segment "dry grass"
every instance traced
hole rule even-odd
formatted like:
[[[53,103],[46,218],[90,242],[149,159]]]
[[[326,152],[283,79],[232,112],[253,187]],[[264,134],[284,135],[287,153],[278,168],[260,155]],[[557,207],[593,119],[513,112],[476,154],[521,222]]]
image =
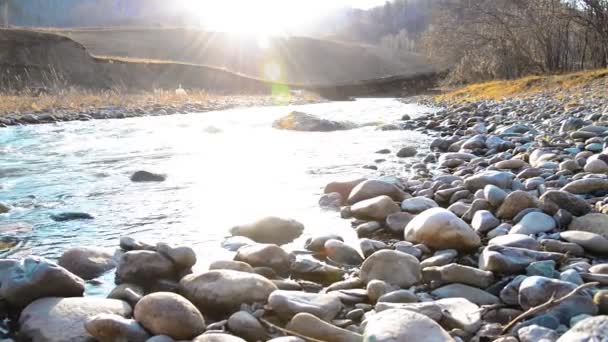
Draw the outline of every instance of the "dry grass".
[[[438,100],[444,101],[457,102],[487,100],[499,100],[510,97],[519,96],[528,96],[548,91],[552,91],[556,92],[556,96],[564,96],[564,92],[571,94],[583,91],[587,87],[598,85],[598,96],[608,96],[608,92],[605,87],[602,89],[601,84],[606,85],[608,78],[608,69],[601,69],[561,75],[543,76],[531,76],[513,80],[501,80],[469,85],[446,93],[437,97]]]
[[[31,92],[16,94],[0,94],[0,113],[9,114],[19,114],[43,112],[54,113],[60,111],[81,111],[99,108],[113,107],[132,108],[138,108],[154,106],[179,106],[187,104],[207,105],[211,108],[223,104],[243,105],[259,103],[270,98],[266,96],[235,96],[217,95],[202,91],[189,90],[186,95],[181,95],[173,91],[156,90],[152,92],[124,93],[118,90],[104,91],[66,90],[55,93],[37,95]]]

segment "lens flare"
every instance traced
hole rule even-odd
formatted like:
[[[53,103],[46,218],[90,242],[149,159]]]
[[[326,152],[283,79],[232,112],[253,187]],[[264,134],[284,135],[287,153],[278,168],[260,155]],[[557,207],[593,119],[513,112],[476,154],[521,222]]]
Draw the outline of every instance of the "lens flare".
[[[280,80],[282,76],[282,71],[280,65],[275,62],[270,62],[265,64],[263,72],[264,76],[267,80],[275,82],[280,81]]]

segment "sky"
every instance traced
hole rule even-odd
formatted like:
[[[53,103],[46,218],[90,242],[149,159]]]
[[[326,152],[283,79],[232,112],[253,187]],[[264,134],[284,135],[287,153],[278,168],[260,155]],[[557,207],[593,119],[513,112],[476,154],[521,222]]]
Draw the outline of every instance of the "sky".
[[[296,29],[334,9],[348,7],[366,9],[384,4],[386,0],[307,0],[303,1],[283,0],[182,0],[183,4],[192,14],[200,16],[202,22],[216,30],[261,35],[275,35],[287,31]]]

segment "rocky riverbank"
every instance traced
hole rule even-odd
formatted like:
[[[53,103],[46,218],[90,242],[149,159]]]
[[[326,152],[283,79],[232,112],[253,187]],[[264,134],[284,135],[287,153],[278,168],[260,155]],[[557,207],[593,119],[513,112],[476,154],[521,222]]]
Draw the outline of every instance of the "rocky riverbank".
[[[417,341],[601,341],[608,336],[608,156],[608,103],[599,98],[558,99],[554,94],[540,94],[529,98],[444,105],[444,110],[413,119],[409,118],[381,129],[418,130],[437,137],[428,151],[405,145],[400,151],[378,150],[411,160],[410,177],[401,177],[402,170],[373,179],[340,180],[326,185],[319,206],[349,220],[360,239],[359,246],[351,246],[332,231],[310,238],[299,252],[289,252],[282,246],[301,236],[305,227],[294,219],[269,217],[235,227],[222,246],[236,253],[233,260],[213,262],[207,272],[192,272],[198,258],[191,248],[122,238],[115,255],[87,247],[67,250],[57,263],[33,256],[20,260],[0,260],[0,316],[5,319],[7,335],[16,340],[53,341],[180,341]],[[116,288],[105,299],[83,297],[85,283],[115,269]],[[161,181],[165,178],[145,178],[151,181]]]

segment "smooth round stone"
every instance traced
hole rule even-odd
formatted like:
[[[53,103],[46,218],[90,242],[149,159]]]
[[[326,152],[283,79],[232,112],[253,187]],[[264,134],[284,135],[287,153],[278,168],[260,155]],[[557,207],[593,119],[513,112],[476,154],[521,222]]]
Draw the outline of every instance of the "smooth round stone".
[[[156,292],[145,296],[135,305],[134,317],[143,327],[154,335],[165,335],[178,340],[192,339],[205,331],[206,324],[201,312],[190,302],[185,298],[177,294],[166,292]]]
[[[442,250],[438,251],[432,256],[423,260],[421,263],[421,268],[431,267],[438,266],[442,266],[451,263],[458,255],[458,251],[454,250]]]
[[[581,216],[587,214],[591,211],[591,206],[582,198],[568,192],[562,191],[552,190],[544,193],[539,199],[543,210],[553,215],[560,209],[566,210],[575,216]]]
[[[568,230],[580,231],[584,231],[602,235],[603,237],[608,239],[608,215],[600,213],[590,213],[583,216],[574,218],[568,227]]]
[[[411,214],[407,212],[398,212],[388,216],[386,219],[386,223],[387,227],[391,232],[396,234],[402,236],[404,230],[407,225],[410,221],[414,219],[415,215]]]
[[[286,219],[272,216],[270,217],[266,217],[254,222],[234,227],[229,230],[232,236],[242,236],[247,237],[259,243],[284,244],[291,242],[302,234],[304,227],[300,222],[290,219]]]
[[[506,223],[502,223],[497,227],[486,234],[487,238],[492,239],[499,236],[507,235],[510,230],[512,227],[510,224]]]
[[[367,283],[366,290],[367,296],[371,303],[376,303],[380,297],[386,294],[394,291],[398,289],[398,286],[393,285],[381,280],[373,279]]]
[[[532,325],[521,328],[517,331],[520,342],[528,342],[551,341],[556,341],[559,335],[555,330],[550,329],[536,325]]]
[[[373,336],[373,341],[377,342],[410,341],[427,341],[448,342],[453,340],[447,332],[436,322],[424,315],[412,311],[395,309],[389,309],[376,314],[368,318],[364,333],[367,338]]]
[[[87,332],[101,342],[108,341],[108,342],[112,341],[147,342],[150,337],[149,333],[136,321],[131,319],[127,319],[119,315],[103,313],[92,317],[87,320],[84,325]]]
[[[162,182],[166,180],[166,175],[158,174],[143,170],[141,171],[135,171],[130,178],[132,182]]]
[[[608,165],[603,161],[598,159],[594,159],[596,160],[588,161],[586,165],[585,163],[584,171],[586,172],[600,174],[608,173]]]
[[[172,247],[165,243],[158,243],[156,247],[157,252],[163,255],[172,261],[175,267],[179,270],[187,270],[194,266],[197,260],[195,251],[190,247],[184,246]]]
[[[128,303],[134,307],[138,301],[142,298],[145,292],[144,288],[140,286],[135,284],[124,283],[117,286],[108,294],[107,298],[112,299],[116,299],[124,301]]]
[[[377,301],[380,302],[403,303],[411,303],[418,302],[417,296],[412,292],[408,290],[397,290],[395,291],[389,292],[379,297]]]
[[[602,254],[608,254],[608,240],[600,235],[588,232],[580,231],[575,231],[571,230],[560,233],[560,237],[565,240],[569,242],[575,243],[581,245],[584,249],[589,251],[593,253]]]
[[[132,283],[144,286],[150,285],[150,280],[167,279],[172,279],[176,277],[176,270],[172,261],[161,254],[153,251],[143,250],[125,252],[121,257],[116,270],[115,279],[117,284],[126,283]]]
[[[487,305],[496,304],[500,302],[499,298],[485,291],[478,288],[462,284],[449,284],[434,290],[430,293],[434,296],[440,298],[464,298],[475,304],[480,305]]]
[[[526,192],[522,191],[515,191],[507,195],[507,196],[499,208],[497,212],[497,217],[503,219],[512,219],[520,212],[525,209],[530,208],[535,208],[537,205],[537,200],[531,195]]]
[[[378,220],[383,221],[390,215],[401,211],[399,207],[390,196],[379,196],[373,198],[360,201],[351,206],[352,215],[356,218],[366,220]]]
[[[365,260],[361,266],[360,275],[361,280],[366,284],[372,280],[376,279],[385,281],[388,283],[404,288],[411,286],[419,282],[421,278],[420,267],[419,261],[414,257],[408,254],[396,251],[388,250],[381,250],[374,253]]]
[[[318,340],[329,342],[361,342],[363,339],[361,335],[357,333],[341,328],[320,319],[313,315],[306,313],[299,313],[293,317],[286,327],[287,330],[292,331],[298,334]]]
[[[222,333],[205,333],[201,335],[192,340],[192,342],[245,342],[245,340],[236,336],[228,334]]]
[[[594,296],[594,303],[598,306],[599,312],[600,314],[607,315],[608,313],[608,290],[603,290],[596,292]]]
[[[493,171],[483,171],[465,179],[464,184],[465,188],[473,192],[477,190],[482,189],[488,185],[494,185],[502,189],[510,188],[515,175],[509,172]]]
[[[509,247],[523,248],[533,250],[540,250],[540,244],[536,239],[532,238],[527,235],[519,234],[508,234],[510,235],[499,236],[492,239],[488,242],[488,245],[497,245]]]
[[[433,208],[425,211],[414,218],[406,227],[404,233],[405,240],[415,243],[423,243],[431,248],[440,249],[470,250],[478,247],[481,243],[480,238],[470,226],[451,212],[442,208]]]
[[[360,265],[363,261],[363,259],[357,250],[341,241],[332,239],[325,242],[325,255],[333,261],[339,264],[346,265]]]
[[[325,188],[324,191],[325,194],[334,193],[339,193],[344,200],[348,198],[350,194],[354,187],[366,180],[365,178],[361,178],[348,181],[341,181],[328,183]]]
[[[555,268],[556,266],[556,262],[552,260],[546,260],[542,261],[532,262],[526,269],[526,276],[543,276],[549,278],[553,278],[556,274]]]
[[[217,260],[219,261],[212,262],[209,266],[209,270],[231,270],[244,272],[251,273],[255,272],[253,268],[248,264],[244,262],[229,260]]]
[[[523,167],[527,164],[522,160],[518,159],[509,159],[511,160],[507,160],[501,161],[493,165],[498,169],[518,169]]]
[[[338,235],[332,234],[326,234],[322,235],[319,235],[308,238],[305,244],[305,248],[308,250],[315,252],[322,252],[324,249],[325,242],[332,239],[342,241],[344,241],[342,237]]]
[[[601,264],[596,264],[589,268],[589,272],[593,273],[602,274],[607,274],[608,276],[608,263],[603,263]]]
[[[439,284],[460,283],[473,286],[480,288],[488,288],[494,281],[494,276],[492,272],[484,271],[477,268],[452,263],[447,265],[430,267],[424,268],[422,271],[424,281],[427,283],[433,282]]]
[[[115,267],[116,265],[111,254],[102,250],[90,248],[73,248],[64,252],[58,261],[58,264],[74,274],[86,280],[89,280],[97,277]]]
[[[389,196],[395,201],[400,202],[404,200],[407,195],[395,185],[390,183],[378,180],[367,180],[360,183],[352,189],[347,202],[351,205],[361,201],[381,196]]]
[[[416,156],[417,152],[417,150],[415,146],[407,146],[402,148],[396,153],[397,157],[401,158],[405,158],[412,157]]]
[[[601,152],[603,149],[603,144],[599,143],[592,143],[585,146],[585,149],[592,152]]]
[[[254,267],[269,267],[280,273],[284,273],[288,271],[290,262],[290,256],[280,247],[273,244],[258,244],[250,246],[245,246],[239,249],[233,260],[244,262]]]
[[[501,223],[490,211],[486,210],[480,210],[475,212],[471,225],[473,229],[480,233],[485,233],[497,227]]]
[[[363,237],[372,236],[376,233],[382,229],[382,225],[380,222],[376,221],[369,221],[359,225],[355,228],[358,237]],[[389,217],[393,215],[396,215],[392,213]],[[388,218],[387,216],[387,220],[388,222]],[[400,213],[395,213],[398,214]]]
[[[574,243],[570,243],[557,240],[549,239],[544,239],[540,241],[542,248],[549,252],[564,253],[568,253],[574,256],[584,256],[584,249],[579,245]]]
[[[592,178],[583,178],[585,179],[576,180],[564,186],[561,190],[575,194],[583,194],[592,193],[598,191],[608,191],[608,179]]]
[[[240,311],[235,313],[228,318],[227,326],[230,332],[245,339],[249,341],[263,341],[267,340],[267,335],[266,331],[258,319],[249,313],[245,311]]]
[[[577,323],[563,335],[559,338],[557,342],[574,342],[597,341],[603,341],[608,335],[608,316],[603,316],[591,317],[583,320]]]
[[[401,204],[401,210],[413,214],[418,214],[428,209],[439,207],[439,205],[433,200],[429,198],[425,197],[414,197],[404,200]]]
[[[343,202],[343,199],[340,193],[335,192],[333,193],[325,194],[321,196],[318,202],[320,207],[325,209],[332,210],[339,210]]]
[[[326,321],[330,321],[335,318],[342,308],[342,304],[339,298],[331,294],[319,294],[296,291],[287,291],[280,290],[272,292],[268,300],[268,307],[276,313],[282,318],[286,320],[290,319],[298,313],[303,312],[309,313]]]
[[[532,235],[545,232],[548,232],[556,228],[556,222],[552,217],[540,212],[531,212],[524,216],[523,219],[510,230],[509,234],[517,234]]]

